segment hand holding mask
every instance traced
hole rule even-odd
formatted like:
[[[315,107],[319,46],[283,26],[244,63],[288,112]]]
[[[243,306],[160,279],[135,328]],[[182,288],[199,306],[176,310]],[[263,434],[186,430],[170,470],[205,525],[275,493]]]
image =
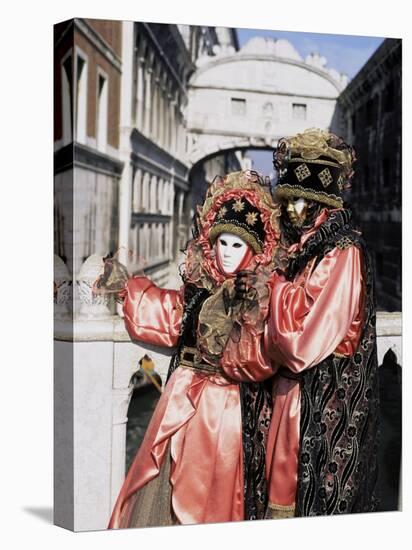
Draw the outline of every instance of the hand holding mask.
[[[102,294],[117,293],[124,289],[127,281],[130,278],[126,267],[113,257],[106,256],[103,260],[104,262],[104,271],[95,282],[93,286],[93,292],[96,294]]]

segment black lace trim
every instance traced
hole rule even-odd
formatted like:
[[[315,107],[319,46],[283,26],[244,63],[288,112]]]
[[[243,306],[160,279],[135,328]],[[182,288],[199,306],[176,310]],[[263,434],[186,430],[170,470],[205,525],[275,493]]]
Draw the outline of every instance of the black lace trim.
[[[244,466],[244,511],[246,520],[264,519],[268,502],[265,463],[267,437],[271,418],[272,406],[271,393],[264,383],[241,383],[240,388],[242,419],[243,456]]]
[[[328,219],[321,225],[317,231],[306,243],[302,252],[291,258],[287,269],[286,276],[289,280],[293,280],[304,268],[313,257],[317,257],[318,261],[329,251],[336,245],[336,243],[344,238],[350,239],[357,246],[360,240],[360,235],[356,233],[350,223],[351,219],[351,212],[343,209],[335,212],[331,212]]]
[[[196,286],[188,283],[185,287],[184,304],[183,314],[179,341],[175,351],[172,356],[167,374],[166,383],[179,365],[179,359],[183,346],[190,346],[194,347],[196,343],[196,329],[199,312],[203,303],[210,294],[208,290]]]

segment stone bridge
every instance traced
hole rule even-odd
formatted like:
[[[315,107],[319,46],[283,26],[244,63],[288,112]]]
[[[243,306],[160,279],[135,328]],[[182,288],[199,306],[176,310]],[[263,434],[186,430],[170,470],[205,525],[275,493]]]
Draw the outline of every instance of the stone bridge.
[[[293,134],[309,127],[330,128],[333,123],[336,100],[347,83],[347,78],[332,69],[326,68],[326,59],[318,55],[310,55],[304,60],[288,41],[254,37],[238,51],[229,46],[218,48],[214,57],[206,56],[198,59],[197,68],[190,81],[187,114],[188,147],[189,163],[193,165],[220,152],[239,149],[262,148],[273,148],[280,137]]]

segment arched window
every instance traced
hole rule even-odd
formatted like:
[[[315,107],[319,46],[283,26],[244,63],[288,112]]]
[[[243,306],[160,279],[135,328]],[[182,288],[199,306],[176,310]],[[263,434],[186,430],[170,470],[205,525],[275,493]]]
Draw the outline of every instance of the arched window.
[[[273,113],[273,104],[270,102],[266,102],[263,107],[263,112],[264,116],[269,117],[271,117]]]

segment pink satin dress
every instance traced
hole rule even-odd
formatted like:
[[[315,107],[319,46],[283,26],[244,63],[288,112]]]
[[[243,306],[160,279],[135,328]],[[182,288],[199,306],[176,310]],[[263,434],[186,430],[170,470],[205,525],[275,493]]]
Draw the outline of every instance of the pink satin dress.
[[[179,366],[171,376],[160,398],[142,443],[130,468],[119,495],[110,520],[109,529],[127,525],[128,499],[158,474],[169,448],[171,456],[170,476],[172,508],[178,522],[184,524],[235,521],[244,520],[242,426],[239,383],[228,380],[223,374],[210,374]],[[180,291],[160,289],[145,277],[137,277],[129,280],[126,289],[123,293],[125,325],[131,338],[155,345],[173,347],[177,344],[182,317],[182,295]],[[249,373],[266,371],[266,377],[271,375],[270,366],[253,359],[249,366]],[[226,363],[236,369],[238,357],[232,357]]]
[[[327,254],[314,269],[314,259],[293,282],[287,281],[280,275],[274,273],[271,283],[270,313],[265,333],[265,352],[273,361],[295,373],[311,368],[333,353],[343,356],[351,356],[355,352],[361,335],[364,292],[364,281],[362,273],[362,253],[355,245],[343,250],[335,248]],[[298,381],[279,375],[274,376],[273,393],[273,409],[267,447],[266,464],[269,492],[269,507],[277,511],[290,511],[293,516],[297,486],[300,410],[300,390]],[[300,243],[292,247],[291,251],[299,250],[304,243],[326,218],[327,212],[323,211],[316,221],[314,228],[303,236]]]

